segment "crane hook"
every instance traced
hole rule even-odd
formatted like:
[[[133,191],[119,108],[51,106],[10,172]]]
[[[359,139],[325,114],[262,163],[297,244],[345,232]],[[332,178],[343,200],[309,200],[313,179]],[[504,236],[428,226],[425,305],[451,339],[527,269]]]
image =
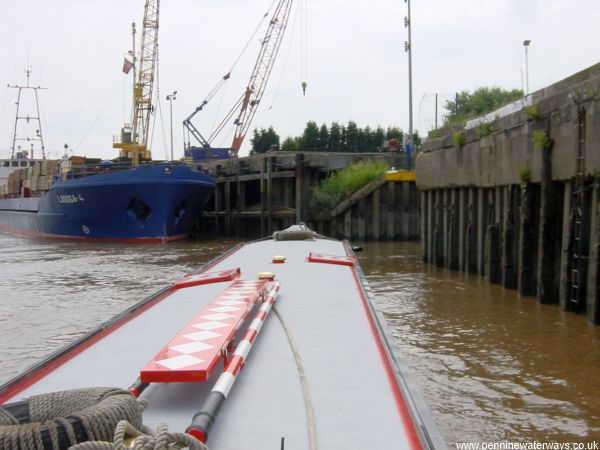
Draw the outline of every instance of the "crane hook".
[[[303,92],[303,94],[305,97],[307,84],[304,80],[301,85]]]

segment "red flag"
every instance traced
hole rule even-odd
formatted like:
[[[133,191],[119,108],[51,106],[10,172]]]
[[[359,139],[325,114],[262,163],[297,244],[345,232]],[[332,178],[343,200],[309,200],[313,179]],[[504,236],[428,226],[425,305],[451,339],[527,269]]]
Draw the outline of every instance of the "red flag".
[[[127,75],[133,66],[135,64],[131,61],[126,57],[125,56],[122,71]]]

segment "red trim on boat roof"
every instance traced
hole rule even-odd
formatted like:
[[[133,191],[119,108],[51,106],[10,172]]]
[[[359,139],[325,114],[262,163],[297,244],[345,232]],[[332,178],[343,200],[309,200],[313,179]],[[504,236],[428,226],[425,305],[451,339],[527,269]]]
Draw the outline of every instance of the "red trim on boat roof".
[[[47,362],[48,363],[29,375],[27,375],[0,395],[0,404],[4,403],[42,379],[67,362],[107,336],[111,334],[122,326],[149,309],[170,295],[175,291],[172,286],[164,292],[151,299],[127,315],[103,329],[99,328],[99,332],[90,336],[90,337],[58,357]]]
[[[380,357],[384,366],[389,385],[392,391],[398,412],[411,449],[414,450],[422,450],[423,446],[419,437],[412,415],[401,390],[397,382],[395,372],[388,357],[383,343],[374,320],[362,287],[362,284],[354,267],[350,267],[354,281],[360,296],[364,312],[367,317],[372,334]],[[344,247],[346,254],[350,257],[347,251],[346,247]]]
[[[91,331],[92,334],[87,337],[82,337],[80,342],[74,342],[72,348],[68,348],[54,358],[50,354],[48,362],[38,368],[31,368],[31,373],[26,374],[19,378],[14,379],[14,384],[10,386],[11,380],[4,386],[8,386],[4,392],[0,393],[0,404],[5,403],[54,371],[105,337],[111,334],[119,328],[136,317],[140,315],[163,300],[177,290],[173,286],[169,286],[166,290],[157,295],[139,303],[133,306],[134,309],[128,314],[116,321],[107,325],[103,324],[99,327]],[[208,262],[204,265],[199,273],[203,273],[209,270],[217,264],[245,246],[241,244],[216,258]]]
[[[215,272],[205,272],[198,274],[187,275],[175,281],[174,286],[176,289],[180,289],[195,286],[220,282],[231,281],[240,276],[241,272],[240,268],[239,268]]]

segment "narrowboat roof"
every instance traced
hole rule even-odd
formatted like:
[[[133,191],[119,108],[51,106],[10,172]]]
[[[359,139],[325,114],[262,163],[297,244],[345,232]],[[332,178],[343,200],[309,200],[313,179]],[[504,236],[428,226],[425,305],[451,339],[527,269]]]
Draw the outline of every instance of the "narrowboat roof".
[[[40,393],[95,386],[129,388],[151,362],[166,358],[157,356],[182,329],[217,299],[230,298],[207,320],[218,323],[236,308],[235,295],[223,293],[241,280],[255,281],[259,272],[273,272],[280,287],[273,312],[268,316],[227,398],[208,438],[208,448],[222,450],[279,448],[283,437],[288,449],[363,449],[393,449],[446,448],[415,385],[394,346],[382,317],[373,306],[374,298],[348,244],[318,237],[310,240],[277,240],[272,238],[241,245],[195,272],[199,276],[240,269],[233,279],[196,285],[174,284],[139,303],[70,346],[47,359],[0,388],[0,403],[13,402]],[[206,382],[154,382],[139,396],[149,403],[143,414],[144,424],[152,428],[165,421],[171,431],[184,431],[220,376],[223,365],[220,361]],[[238,333],[238,342],[258,307],[254,306]],[[187,364],[183,356],[171,367],[176,371]],[[198,340],[218,334],[205,327]],[[284,263],[275,263],[272,256],[284,256]]]

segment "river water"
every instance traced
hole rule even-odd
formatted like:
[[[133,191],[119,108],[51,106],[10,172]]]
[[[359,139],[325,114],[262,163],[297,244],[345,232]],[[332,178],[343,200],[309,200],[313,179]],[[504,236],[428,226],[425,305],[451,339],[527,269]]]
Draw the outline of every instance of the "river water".
[[[366,250],[357,255],[402,351],[448,444],[459,442],[585,442],[600,441],[600,327],[588,324],[584,317],[561,312],[557,306],[538,305],[533,298],[519,298],[515,292],[492,285],[477,277],[430,267],[421,263],[419,243],[355,243]],[[31,240],[0,234],[0,384],[47,355],[136,302],[236,244],[231,240],[190,241],[154,246],[123,246]]]

